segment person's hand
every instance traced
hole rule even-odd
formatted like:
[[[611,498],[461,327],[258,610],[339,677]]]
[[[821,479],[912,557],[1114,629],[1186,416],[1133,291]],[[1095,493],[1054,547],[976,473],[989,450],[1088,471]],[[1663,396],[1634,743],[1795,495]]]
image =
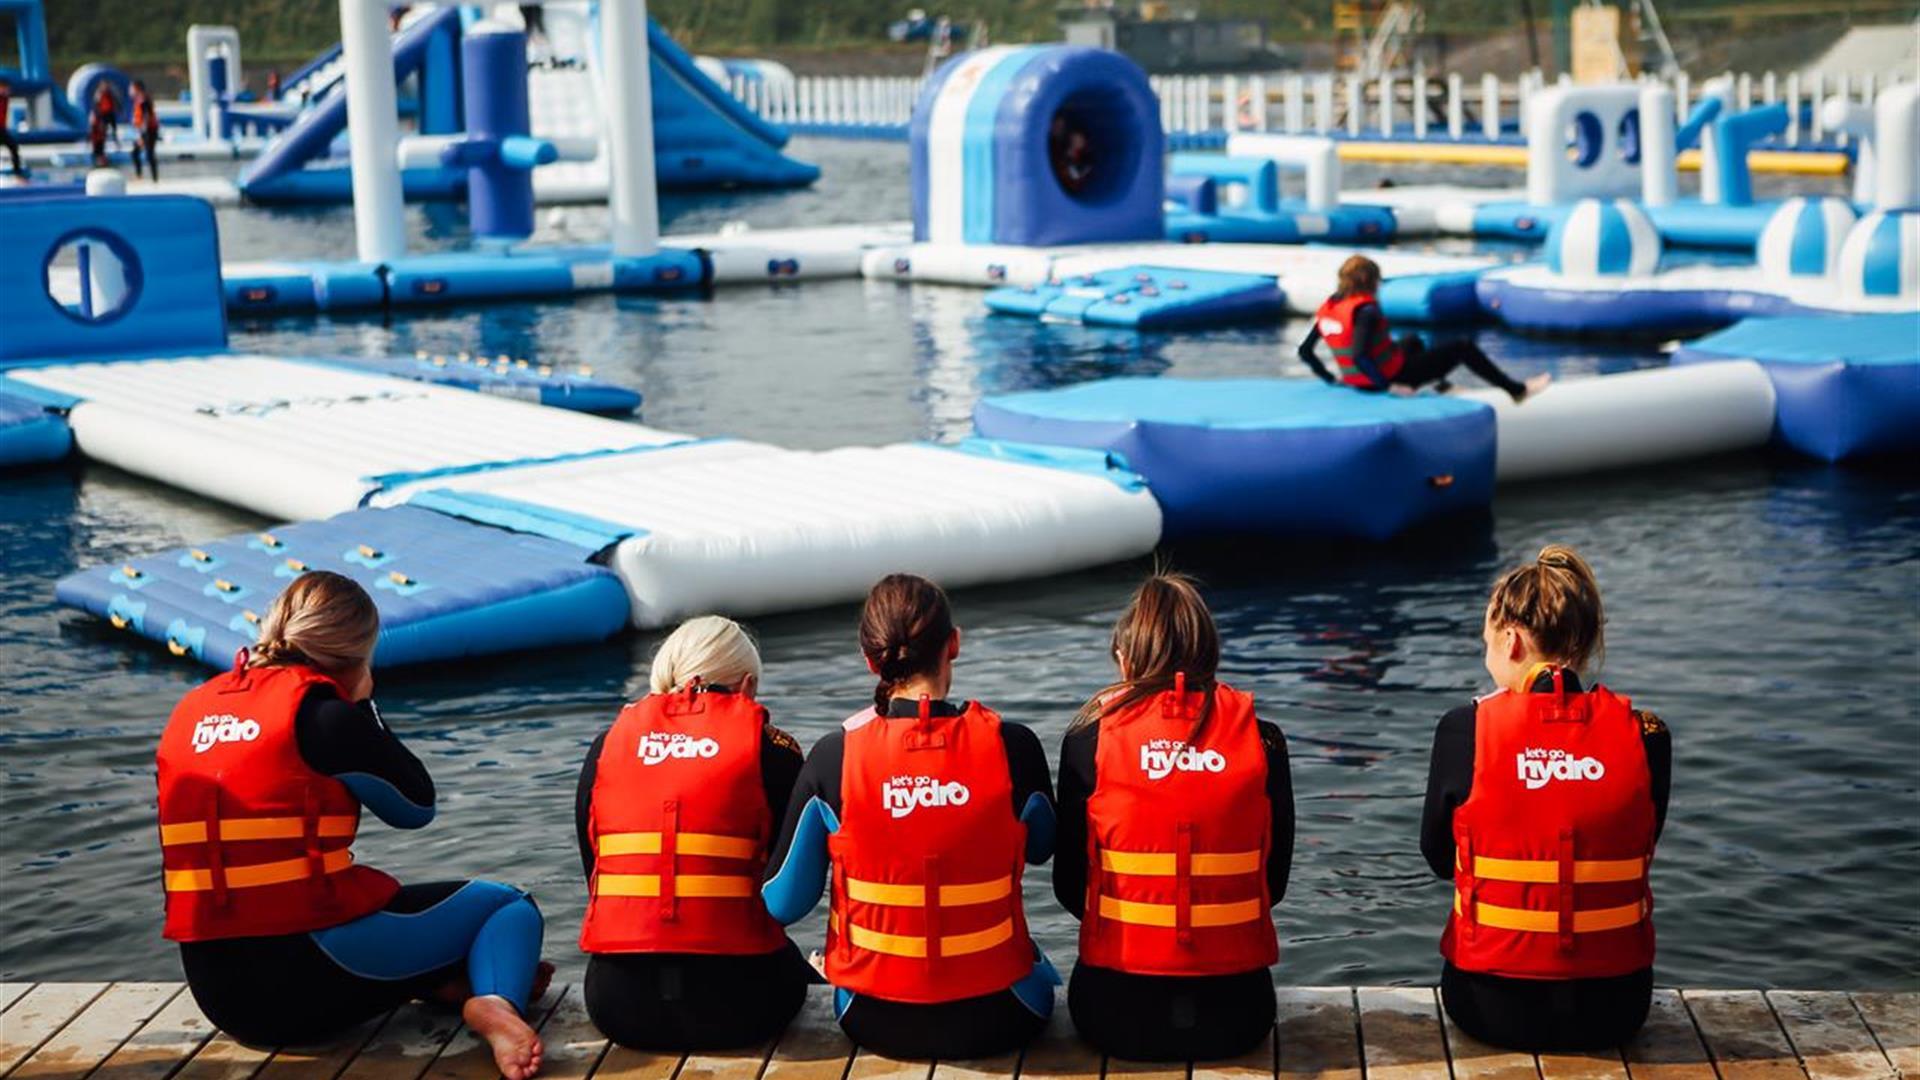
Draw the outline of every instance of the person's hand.
[[[1417,392],[1415,388],[1401,384],[1390,384],[1388,388],[1388,393],[1401,397],[1409,397],[1414,396]]]

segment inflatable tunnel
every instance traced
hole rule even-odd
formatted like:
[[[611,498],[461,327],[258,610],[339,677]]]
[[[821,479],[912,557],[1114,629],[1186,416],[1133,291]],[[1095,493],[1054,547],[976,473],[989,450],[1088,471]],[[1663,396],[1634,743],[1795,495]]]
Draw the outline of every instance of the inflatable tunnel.
[[[911,193],[915,241],[945,244],[999,244],[1033,246],[1163,239],[1164,143],[1157,101],[1141,68],[1120,54],[1080,46],[995,46],[961,55],[937,70],[916,104],[911,123]]]

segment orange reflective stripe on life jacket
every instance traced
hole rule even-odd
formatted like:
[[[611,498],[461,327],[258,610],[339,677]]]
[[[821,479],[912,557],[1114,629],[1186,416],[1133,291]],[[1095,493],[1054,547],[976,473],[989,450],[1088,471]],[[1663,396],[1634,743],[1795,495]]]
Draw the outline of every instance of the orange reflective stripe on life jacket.
[[[602,741],[589,805],[589,830],[595,854],[588,910],[582,926],[581,947],[589,953],[656,952],[759,955],[784,947],[785,933],[767,912],[759,888],[770,844],[772,816],[760,771],[765,711],[744,695],[702,689],[696,685],[670,694],[653,694],[626,707]]]
[[[1469,798],[1454,811],[1456,897],[1440,949],[1460,970],[1520,978],[1557,979],[1608,977],[1640,971],[1653,963],[1652,899],[1648,880],[1655,824],[1650,775],[1639,725],[1628,702],[1600,687],[1584,693],[1565,693],[1561,673],[1555,669],[1551,691],[1540,693],[1499,692],[1477,703],[1474,777]]]
[[[1358,293],[1332,295],[1320,306],[1315,315],[1316,326],[1334,358],[1343,384],[1364,389],[1382,389],[1386,388],[1367,375],[1356,361],[1358,347],[1355,331],[1355,316],[1361,307],[1372,305],[1379,309],[1374,294]],[[1373,341],[1368,358],[1384,379],[1391,379],[1400,372],[1405,360],[1393,339],[1391,328],[1381,313],[1379,330]]]
[[[1096,747],[1096,786],[1088,802],[1090,858],[1087,905],[1081,928],[1081,958],[1092,965],[1139,974],[1192,976],[1236,973],[1276,962],[1278,945],[1270,917],[1265,865],[1271,846],[1271,814],[1266,793],[1267,765],[1250,696],[1220,685],[1207,694],[1187,692],[1184,675],[1177,675],[1173,689],[1102,717]],[[1200,721],[1210,695],[1212,712]]]

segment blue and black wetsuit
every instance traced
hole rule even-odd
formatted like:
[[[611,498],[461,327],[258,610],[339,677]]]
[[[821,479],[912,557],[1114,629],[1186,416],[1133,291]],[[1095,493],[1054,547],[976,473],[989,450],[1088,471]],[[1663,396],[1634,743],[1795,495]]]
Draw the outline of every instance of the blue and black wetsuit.
[[[590,957],[585,978],[585,998],[590,1016],[601,1031],[620,1045],[649,1049],[686,1051],[736,1048],[765,1043],[785,1028],[803,1005],[807,986],[819,978],[790,940],[785,947],[763,955],[717,955],[674,953],[597,953]],[[798,742],[769,723],[762,730],[760,760],[762,784],[773,816],[773,835],[779,836],[803,758]],[[596,858],[589,827],[597,767],[606,737],[604,731],[591,745],[579,777],[575,806],[576,834],[585,877],[591,882]]]
[[[835,1006],[843,1029],[857,1044],[890,1057],[956,1059],[987,1057],[1021,1046],[1040,1033],[1051,1014],[1058,975],[1044,956],[1037,956],[1033,973],[1006,991],[937,1004],[895,1002],[836,990]],[[774,850],[763,894],[773,918],[788,926],[806,916],[821,900],[830,870],[826,843],[841,818],[841,781],[845,750],[845,732],[837,730],[823,737],[810,752],[795,786],[779,843]],[[1045,864],[1054,854],[1056,825],[1050,771],[1040,741],[1028,727],[1003,720],[1000,727],[1012,784],[1012,813],[1027,825],[1027,863]],[[919,701],[895,697],[881,722],[918,717]],[[931,702],[933,716],[960,716],[963,707],[946,701]]]
[[[242,1042],[265,1045],[318,1043],[400,1004],[465,982],[474,994],[502,996],[524,1013],[540,956],[544,920],[529,896],[516,888],[492,882],[454,880],[403,886],[383,910],[335,927],[308,933],[180,943],[183,967],[197,1003],[214,1024]],[[419,829],[435,815],[435,790],[427,770],[387,727],[371,703],[346,703],[327,686],[314,686],[298,710],[295,729],[301,756],[314,770],[341,780],[367,810],[394,828]]]
[[[1650,1008],[1653,968],[1618,976],[1554,981],[1513,978],[1461,970],[1448,963],[1442,968],[1441,991],[1447,1012],[1463,1030],[1489,1044],[1530,1051],[1576,1050],[1618,1046],[1639,1030]],[[1452,813],[1471,795],[1475,764],[1477,709],[1471,704],[1450,710],[1436,727],[1421,829],[1421,850],[1434,875],[1452,882],[1456,860]],[[1657,838],[1666,820],[1672,777],[1672,742],[1667,725],[1652,714],[1636,710],[1649,769]],[[1552,692],[1551,674],[1543,673],[1531,688],[1535,692]],[[1578,692],[1581,684],[1572,672],[1563,672],[1567,692]]]
[[[1084,1039],[1113,1057],[1144,1061],[1212,1060],[1238,1056],[1265,1038],[1275,1022],[1276,1001],[1271,970],[1263,966],[1237,974],[1189,977],[1132,974],[1079,962],[1074,968],[1069,988],[1069,1005],[1076,1028]],[[1060,759],[1058,850],[1052,872],[1055,897],[1076,919],[1084,918],[1088,883],[1088,803],[1096,786],[1099,725],[1091,724],[1070,731],[1063,740]],[[1286,741],[1277,725],[1260,720],[1258,730],[1267,764],[1266,792],[1270,807],[1271,848],[1264,869],[1272,907],[1278,905],[1286,894],[1295,839],[1295,812]]]

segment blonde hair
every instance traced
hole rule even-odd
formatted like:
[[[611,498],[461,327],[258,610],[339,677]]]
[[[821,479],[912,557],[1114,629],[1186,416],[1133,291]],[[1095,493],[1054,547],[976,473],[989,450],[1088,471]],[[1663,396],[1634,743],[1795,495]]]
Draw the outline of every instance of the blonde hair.
[[[306,665],[332,675],[342,674],[372,659],[380,628],[379,610],[367,592],[353,579],[327,571],[312,571],[301,574],[273,601],[260,625],[259,639],[249,650],[248,667]]]
[[[1525,630],[1543,655],[1579,673],[1604,660],[1604,612],[1597,580],[1588,563],[1570,547],[1553,544],[1543,548],[1533,562],[1510,570],[1497,581],[1487,608],[1486,621],[1495,628],[1516,627]]]
[[[762,669],[756,643],[741,624],[714,614],[686,620],[662,642],[653,658],[650,674],[650,690],[655,693],[667,693],[685,686],[696,678],[707,685],[722,686],[738,691],[749,676],[757,681]]]

